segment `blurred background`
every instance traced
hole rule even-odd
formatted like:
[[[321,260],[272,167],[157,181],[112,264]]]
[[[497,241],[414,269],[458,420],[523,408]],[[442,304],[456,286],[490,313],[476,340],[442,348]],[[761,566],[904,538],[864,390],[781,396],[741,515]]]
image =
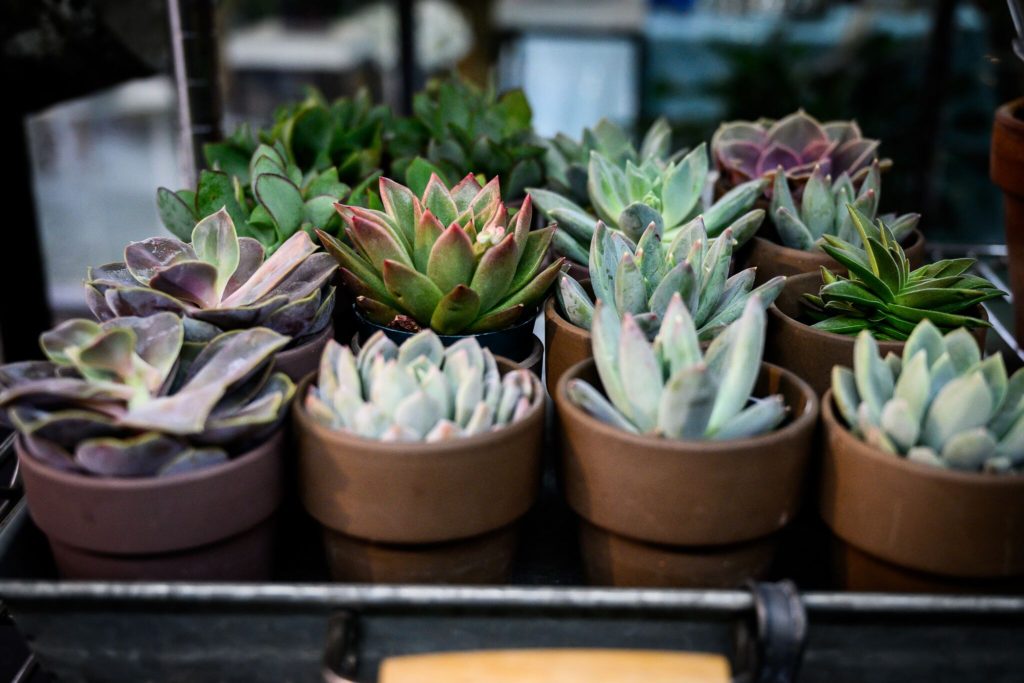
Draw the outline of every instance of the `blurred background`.
[[[1001,195],[988,179],[989,139],[994,108],[1024,91],[1021,66],[1010,50],[1012,27],[1005,2],[907,1],[828,2],[817,0],[436,0],[369,2],[342,0],[227,0],[212,3],[187,0],[6,0],[0,4],[0,34],[5,52],[2,67],[16,169],[22,121],[27,135],[29,186],[9,185],[11,250],[32,240],[20,235],[27,220],[38,223],[42,264],[25,259],[18,266],[44,272],[47,301],[58,315],[74,314],[82,305],[81,283],[86,265],[118,260],[123,243],[162,232],[154,201],[157,186],[185,187],[191,161],[179,133],[170,17],[212,6],[209,25],[177,27],[209,34],[215,49],[197,67],[213,66],[218,76],[212,86],[222,94],[224,133],[243,121],[266,125],[278,103],[303,98],[306,85],[314,85],[330,98],[366,88],[374,98],[402,111],[429,76],[456,70],[481,82],[492,76],[500,88],[522,87],[532,105],[534,127],[541,136],[564,132],[573,137],[603,116],[639,130],[662,114],[672,123],[677,147],[707,141],[720,120],[781,116],[801,107],[820,119],[855,118],[867,136],[883,140],[881,153],[895,161],[882,202],[887,210],[921,211],[929,242],[1001,243]]]

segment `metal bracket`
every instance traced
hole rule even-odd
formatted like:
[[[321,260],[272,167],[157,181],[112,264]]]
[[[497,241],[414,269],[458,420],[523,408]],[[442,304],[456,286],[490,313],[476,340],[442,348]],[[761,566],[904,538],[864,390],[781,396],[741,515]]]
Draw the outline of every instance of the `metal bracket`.
[[[741,623],[737,636],[737,681],[756,683],[795,683],[801,662],[807,633],[807,616],[802,600],[794,583],[788,580],[774,583],[751,582],[748,587],[754,599],[755,617],[752,624],[747,622]]]
[[[323,683],[356,683],[355,677],[358,666],[358,617],[354,612],[343,610],[333,613],[328,620],[327,636],[322,666]]]

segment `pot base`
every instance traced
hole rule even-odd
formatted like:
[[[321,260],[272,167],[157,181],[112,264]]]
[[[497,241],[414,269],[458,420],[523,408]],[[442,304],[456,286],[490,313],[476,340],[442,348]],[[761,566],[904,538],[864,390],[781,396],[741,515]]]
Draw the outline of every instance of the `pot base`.
[[[345,535],[326,527],[323,531],[326,553],[332,579],[340,582],[366,583],[457,584],[495,584],[504,582],[509,574],[518,539],[518,524],[514,523],[496,531],[469,539],[451,542],[428,544],[387,544],[371,542]]]
[[[580,541],[587,583],[619,587],[687,588],[735,588],[750,580],[762,578],[766,575],[774,560],[778,543],[778,534],[745,543],[716,547],[686,547],[649,544],[606,531],[581,519],[580,524]]]

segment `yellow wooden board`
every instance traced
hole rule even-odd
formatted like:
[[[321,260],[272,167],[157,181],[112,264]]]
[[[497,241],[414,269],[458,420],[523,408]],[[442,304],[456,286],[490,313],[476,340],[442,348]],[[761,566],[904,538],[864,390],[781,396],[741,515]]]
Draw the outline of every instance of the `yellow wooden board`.
[[[728,683],[730,679],[729,664],[723,656],[707,654],[657,651],[553,649],[549,650],[514,650],[444,653],[398,657],[385,660],[382,664],[379,683],[582,683]]]

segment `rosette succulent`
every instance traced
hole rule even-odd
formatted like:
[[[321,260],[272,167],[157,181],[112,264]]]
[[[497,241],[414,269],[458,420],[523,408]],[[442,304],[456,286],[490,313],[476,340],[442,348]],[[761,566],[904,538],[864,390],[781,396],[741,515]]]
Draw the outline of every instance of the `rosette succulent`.
[[[418,194],[424,190],[432,173],[436,173],[448,185],[454,184],[470,172],[484,178],[502,177],[506,202],[521,200],[526,187],[541,184],[544,180],[543,158],[544,148],[533,132],[531,109],[524,93],[517,89],[499,94],[491,82],[482,88],[454,74],[448,79],[430,81],[425,90],[413,97],[413,117],[392,120],[386,144],[392,157],[389,176],[402,179]]]
[[[860,238],[847,207],[851,205],[872,223],[876,220],[880,198],[881,173],[879,162],[875,160],[858,188],[845,171],[833,184],[830,176],[823,172],[820,166],[815,166],[799,199],[795,199],[789,188],[789,184],[780,167],[774,178],[770,214],[779,237],[785,246],[807,251],[818,247],[824,235],[829,234],[851,243],[860,244]],[[886,224],[896,241],[901,242],[915,229],[920,218],[920,214],[905,214],[900,216],[882,216],[881,220]]]
[[[724,185],[728,187],[773,173],[781,165],[788,180],[798,189],[811,175],[817,165],[823,174],[838,178],[845,173],[854,181],[861,180],[877,156],[879,141],[864,137],[855,121],[834,121],[822,123],[801,109],[779,120],[735,121],[721,124],[712,137],[711,150],[716,168],[721,172]]]
[[[587,264],[587,253],[598,218],[608,226],[625,234],[630,240],[637,241],[650,223],[654,222],[667,240],[672,240],[685,225],[700,214],[708,235],[715,237],[736,221],[751,220],[744,216],[764,190],[768,180],[754,180],[737,187],[712,204],[705,200],[709,189],[706,145],[702,144],[677,162],[662,163],[650,157],[638,165],[627,159],[623,165],[617,165],[596,150],[590,156],[588,190],[590,203],[596,213],[596,218],[578,204],[553,192],[531,189],[530,193],[539,208],[560,227],[554,238],[554,249],[578,264]],[[742,243],[754,233],[734,229],[734,237]]]
[[[328,428],[347,431],[366,438],[387,441],[415,441],[436,442],[493,431],[520,419],[541,397],[530,372],[518,368],[501,376],[494,357],[473,338],[462,339],[446,349],[434,332],[425,329],[398,346],[381,332],[375,333],[355,356],[351,350],[332,341],[324,350],[317,386],[310,387],[303,404],[314,419]]]
[[[544,260],[555,227],[531,231],[532,209],[529,195],[513,219],[502,201],[497,177],[482,187],[471,174],[450,190],[436,174],[430,180],[422,196],[416,196],[409,188],[384,177],[379,182],[384,211],[338,205],[354,248],[321,231],[320,237],[326,249],[339,261],[341,274],[356,297],[356,306],[369,319],[377,324],[416,331],[427,327],[443,335],[472,334],[503,329],[536,311],[562,266],[561,258],[544,268]]]
[[[582,206],[589,205],[588,188],[590,153],[596,150],[615,166],[622,167],[627,160],[639,166],[650,159],[664,165],[683,155],[683,149],[670,155],[672,131],[666,119],[660,116],[651,126],[644,135],[640,148],[636,148],[626,131],[616,124],[603,118],[592,128],[584,128],[580,142],[561,133],[543,141],[546,151],[544,157],[548,188]]]
[[[984,359],[972,335],[961,327],[944,335],[931,322],[923,319],[909,336],[901,359],[890,352],[883,360],[874,337],[867,331],[860,332],[855,343],[853,369],[837,366],[832,369],[832,390],[836,407],[853,434],[872,446],[916,462],[951,469],[1000,473],[1021,472],[1024,465],[1024,368],[1009,377],[1000,353]]]
[[[258,240],[237,236],[231,217],[223,209],[199,222],[192,231],[190,244],[171,237],[156,237],[127,245],[123,261],[89,269],[85,295],[91,311],[101,322],[120,316],[145,316],[167,310],[185,318],[188,339],[208,339],[223,331],[263,326],[293,338],[297,346],[329,325],[336,295],[331,281],[337,266],[331,255],[320,251],[305,232],[296,233],[267,259]]]
[[[773,430],[785,417],[787,410],[781,394],[758,399],[751,396],[760,372],[766,324],[763,304],[754,296],[748,300],[741,316],[710,344],[706,353],[702,354],[695,324],[681,298],[674,294],[658,333],[652,344],[629,313],[620,319],[599,301],[595,311],[592,341],[595,361],[605,395],[584,380],[572,379],[567,388],[570,400],[596,418],[625,431],[677,439],[731,439],[755,436]]]
[[[778,276],[752,290],[756,268],[749,268],[732,276],[728,276],[734,244],[733,228],[728,228],[717,238],[708,238],[699,216],[680,231],[670,244],[664,246],[659,227],[652,222],[635,247],[620,234],[598,223],[590,249],[590,275],[594,294],[614,316],[620,318],[629,313],[637,325],[651,337],[658,332],[673,296],[678,295],[689,310],[700,341],[709,341],[742,314],[748,299],[755,295],[765,309],[772,304],[784,286],[785,277]],[[571,323],[590,330],[594,314],[594,305],[585,289],[568,274],[561,274],[556,294],[562,311]]]
[[[164,476],[214,466],[265,441],[282,422],[295,387],[285,374],[270,372],[275,352],[288,344],[288,337],[263,327],[227,332],[201,344],[185,343],[183,320],[173,313],[161,312],[148,317],[122,317],[100,323],[83,319],[69,320],[41,336],[41,346],[49,360],[21,362],[0,367],[0,407],[9,425],[19,432],[28,453],[55,468],[99,476],[122,477]]]
[[[809,315],[819,321],[812,326],[828,332],[851,335],[869,329],[877,339],[905,340],[921,320],[928,319],[946,331],[959,327],[989,327],[988,321],[969,315],[977,304],[1006,294],[985,279],[966,273],[974,263],[973,259],[965,258],[940,261],[911,271],[908,259],[889,229],[880,221],[875,225],[855,208],[849,205],[849,211],[864,248],[860,248],[831,235],[824,235],[823,251],[849,270],[849,276],[836,275],[822,267],[823,284],[817,295],[804,294]]]

